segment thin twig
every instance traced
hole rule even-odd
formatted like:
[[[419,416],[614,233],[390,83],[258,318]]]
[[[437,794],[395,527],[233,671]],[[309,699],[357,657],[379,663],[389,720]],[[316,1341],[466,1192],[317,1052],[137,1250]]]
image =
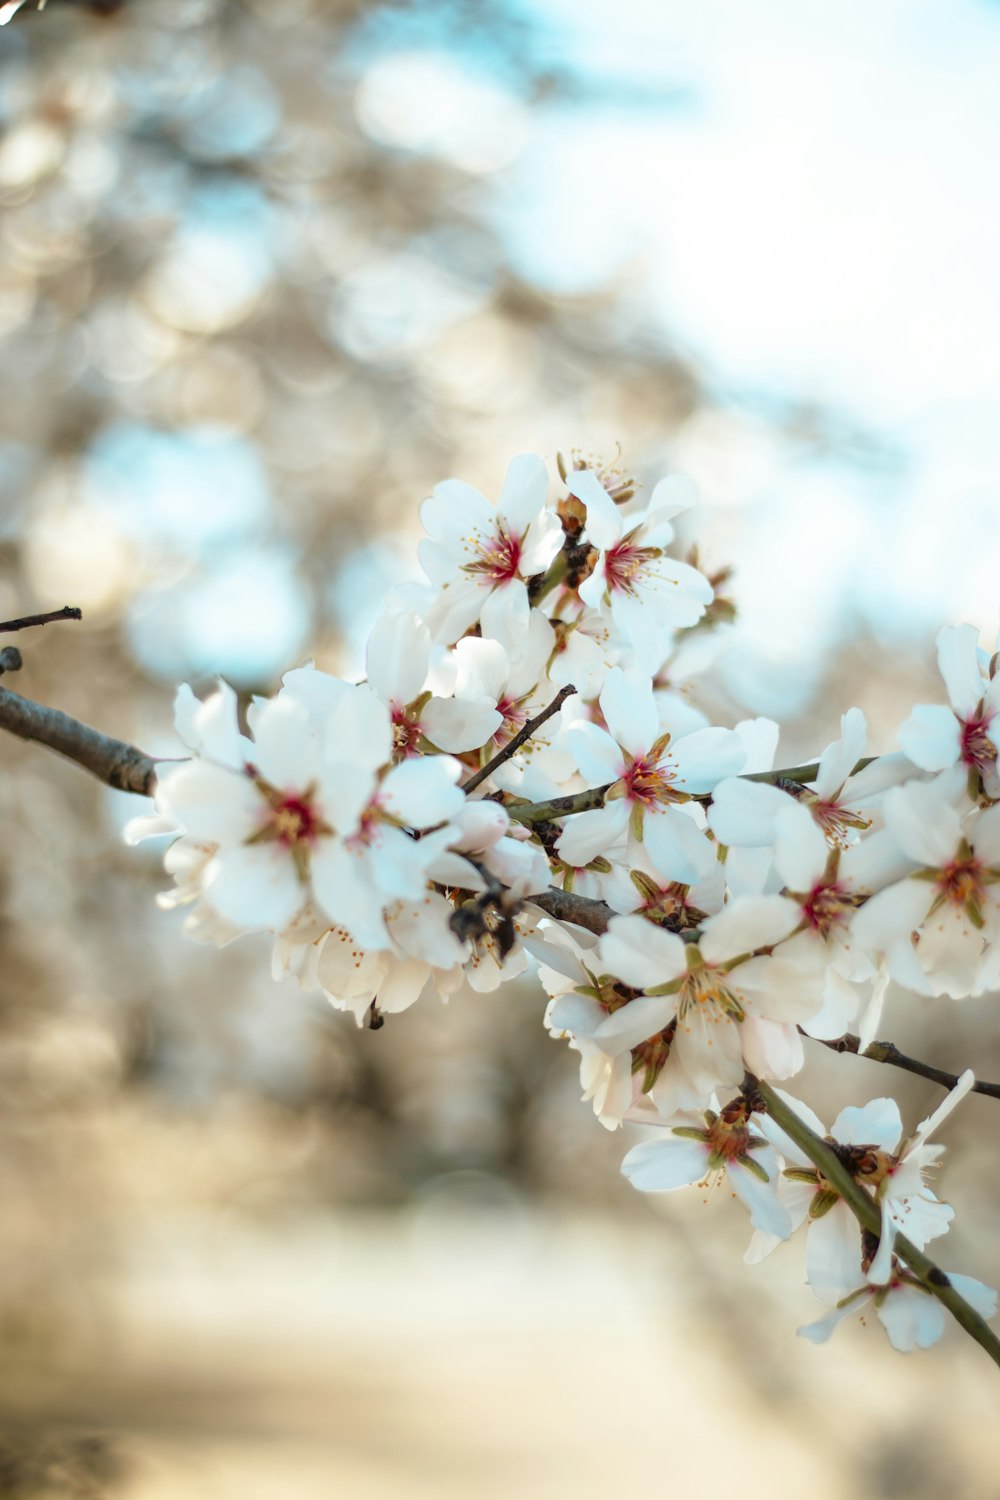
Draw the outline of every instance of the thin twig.
[[[503,748],[464,783],[462,790],[467,793],[473,791],[501,765],[511,758],[522,745],[550,718],[559,710],[566,699],[576,693],[576,688],[570,684],[563,687],[549,705],[532,719],[528,720]]]
[[[881,1228],[881,1215],[875,1200],[861,1187],[830,1145],[815,1134],[767,1083],[748,1075],[748,1082],[759,1095],[776,1124],[794,1141],[819,1170],[831,1187],[840,1195],[863,1228],[878,1236]],[[902,1234],[896,1234],[894,1249],[924,1287],[942,1303],[959,1323],[981,1346],[996,1364],[1000,1365],[1000,1340],[986,1322],[955,1289],[945,1272]]]
[[[860,1037],[849,1033],[837,1039],[813,1038],[829,1049],[839,1053],[850,1053],[868,1059],[894,1066],[934,1082],[950,1090],[957,1085],[959,1078],[954,1074],[904,1054],[891,1042],[874,1041],[861,1051]],[[1000,1098],[1000,1084],[977,1080],[971,1090],[993,1098]]]
[[[62,620],[82,620],[82,610],[77,607],[65,606],[58,610],[18,618],[0,623],[0,633],[9,633]]]
[[[74,761],[102,781],[117,789],[143,795],[152,795],[156,779],[156,761],[134,746],[107,736],[55,709],[47,707],[0,687],[0,726],[23,739],[41,743]]]

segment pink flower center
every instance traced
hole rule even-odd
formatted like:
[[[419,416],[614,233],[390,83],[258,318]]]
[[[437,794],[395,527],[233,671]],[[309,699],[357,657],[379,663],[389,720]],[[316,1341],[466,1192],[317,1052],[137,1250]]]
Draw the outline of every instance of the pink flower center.
[[[987,732],[994,715],[990,711],[963,722],[961,726],[961,758],[965,763],[981,773],[995,768],[997,760],[997,749]]]
[[[841,848],[846,848],[852,841],[852,835],[854,831],[862,832],[871,826],[871,819],[867,819],[857,812],[834,801],[815,801],[807,802],[812,815],[830,843]]]
[[[503,717],[503,722],[494,737],[495,742],[502,746],[512,738],[522,729],[528,718],[527,712],[522,700],[503,698],[497,704],[497,710]]]
[[[853,905],[843,892],[839,886],[820,883],[814,887],[802,905],[803,914],[810,927],[824,937],[835,927],[843,923],[849,908]]]
[[[984,893],[983,867],[977,859],[971,857],[966,859],[955,860],[941,870],[938,885],[941,898],[956,906],[963,907],[978,907]]]
[[[636,758],[628,766],[622,779],[626,796],[631,802],[651,806],[680,799],[674,791],[673,784],[677,767],[668,759],[660,761],[650,756]]]
[[[410,714],[404,706],[392,705],[392,725],[393,747],[395,754],[401,758],[416,754],[418,742],[422,733],[422,727],[418,719]]]
[[[320,821],[314,809],[310,798],[306,796],[287,796],[271,809],[271,823],[278,840],[286,846],[291,846],[313,842],[319,830]]]
[[[631,533],[606,552],[604,562],[607,587],[610,592],[619,591],[631,596],[636,594],[638,580],[649,562],[660,556],[660,549],[638,546],[633,540],[635,533]]]
[[[494,535],[485,541],[476,536],[468,538],[471,547],[478,555],[475,560],[464,565],[464,571],[473,575],[485,578],[498,585],[514,579],[518,574],[521,557],[523,539],[508,532],[501,521]]]

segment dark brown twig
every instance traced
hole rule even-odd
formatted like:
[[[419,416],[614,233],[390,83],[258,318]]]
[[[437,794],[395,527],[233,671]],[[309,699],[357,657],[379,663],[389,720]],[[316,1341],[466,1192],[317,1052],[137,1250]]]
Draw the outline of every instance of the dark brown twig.
[[[36,703],[0,686],[0,726],[21,738],[43,744],[72,760],[113,788],[142,795],[152,795],[156,782],[155,761],[136,747],[109,737],[57,710]]]
[[[0,633],[9,633],[62,620],[82,620],[82,610],[77,607],[65,606],[58,610],[18,618],[0,623]]]
[[[573,685],[564,686],[552,701],[543,711],[527,722],[523,726],[502,749],[464,783],[462,790],[467,793],[473,791],[502,764],[512,757],[521,746],[551,717],[559,710],[565,700],[577,691]]]
[[[958,1084],[958,1076],[902,1053],[892,1042],[875,1041],[861,1051],[860,1037],[849,1033],[837,1039],[814,1038],[830,1049],[839,1053],[851,1053],[867,1059],[890,1065],[928,1079],[950,1090]],[[994,1098],[1000,1098],[1000,1084],[976,1080],[972,1091]]]

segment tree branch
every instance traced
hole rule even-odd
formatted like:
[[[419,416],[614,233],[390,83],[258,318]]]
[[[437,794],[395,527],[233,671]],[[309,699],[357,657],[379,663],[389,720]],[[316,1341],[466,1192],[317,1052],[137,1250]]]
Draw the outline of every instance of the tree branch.
[[[610,783],[592,789],[535,803],[505,804],[508,813],[512,820],[528,825],[549,821],[581,812],[598,809],[604,805],[605,797],[614,783]]]
[[[537,730],[543,724],[559,710],[565,700],[576,692],[576,688],[570,685],[563,687],[549,705],[532,719],[528,720],[502,749],[464,783],[462,789],[466,794],[475,789],[491,775],[493,771],[513,756],[516,752]]]
[[[616,914],[607,903],[556,888],[525,898],[528,904],[536,906],[555,919],[572,923],[598,935],[605,932],[612,917]]]
[[[537,803],[506,806],[511,819],[526,824],[533,824],[603,807],[607,792],[617,783],[609,783],[582,792]],[[819,770],[818,761],[791,767],[746,774],[736,779],[773,784],[788,781],[805,784],[815,779]],[[857,762],[849,775],[856,775],[880,757],[866,757]],[[688,800],[706,805],[711,804],[713,793],[691,794]]]
[[[58,610],[18,618],[0,623],[0,633],[9,633],[62,620],[82,620],[82,610],[77,607],[65,606]]]
[[[881,1215],[875,1200],[860,1186],[828,1142],[821,1140],[780,1097],[770,1085],[749,1075],[747,1081],[760,1097],[773,1119],[808,1157],[845,1202],[861,1226],[878,1236],[881,1228]],[[927,1291],[936,1297],[996,1364],[1000,1366],[1000,1340],[986,1322],[956,1290],[940,1267],[901,1234],[896,1234],[895,1250]]]
[[[23,739],[38,742],[72,760],[113,788],[142,795],[152,795],[156,779],[156,761],[134,746],[107,736],[55,709],[40,705],[0,686],[0,726]]]
[[[958,1076],[902,1053],[892,1042],[874,1041],[862,1051],[859,1036],[849,1033],[837,1039],[812,1038],[835,1052],[852,1054],[902,1069],[932,1081],[950,1090],[956,1086],[959,1080]],[[977,1079],[970,1090],[994,1098],[1000,1098],[1000,1084],[986,1082]]]

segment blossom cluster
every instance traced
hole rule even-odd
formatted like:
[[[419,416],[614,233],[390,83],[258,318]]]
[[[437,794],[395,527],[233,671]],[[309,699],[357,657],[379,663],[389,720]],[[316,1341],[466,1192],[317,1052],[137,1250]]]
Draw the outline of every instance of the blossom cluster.
[[[899,1231],[917,1248],[947,1231],[952,1214],[924,1181],[942,1148],[925,1144],[941,1109],[907,1138],[891,1098],[844,1109],[829,1134],[806,1105],[792,1101],[799,1119],[830,1141],[881,1215],[881,1234],[864,1233],[841,1197],[767,1112],[757,1086],[792,1079],[803,1067],[807,1039],[873,1038],[888,984],[956,1001],[1000,986],[1000,677],[968,624],[941,631],[938,655],[947,704],[917,706],[898,730],[898,749],[868,760],[865,715],[852,707],[814,765],[776,772],[778,726],[763,718],[717,727],[691,702],[686,687],[719,647],[732,611],[724,581],[671,554],[675,519],[697,500],[693,485],[677,475],[660,481],[643,504],[626,475],[574,455],[554,489],[541,458],[524,454],[512,460],[497,503],[455,478],[438,485],[421,509],[423,582],[392,592],[369,637],[363,674],[350,682],[307,665],[288,672],[276,696],[242,707],[224,683],[202,702],[182,687],[175,722],[191,758],[159,766],[155,818],[135,821],[127,835],[175,834],[164,859],[175,885],[161,902],[188,907],[187,932],[221,945],[251,930],[274,934],[274,974],[290,974],[371,1026],[429,993],[490,989],[533,969],[549,997],[545,1024],[578,1054],[583,1095],[606,1128],[638,1122],[653,1134],[626,1155],[623,1170],[639,1190],[660,1192],[722,1174],[751,1213],[753,1262],[805,1224],[808,1284],[833,1313],[802,1331],[819,1341],[842,1315],[873,1301],[895,1347],[925,1346],[939,1334],[943,1312],[895,1246]],[[950,1278],[984,1317],[995,1309],[995,1295],[970,1278]],[[949,1109],[974,1083],[969,1073],[945,1102]]]

